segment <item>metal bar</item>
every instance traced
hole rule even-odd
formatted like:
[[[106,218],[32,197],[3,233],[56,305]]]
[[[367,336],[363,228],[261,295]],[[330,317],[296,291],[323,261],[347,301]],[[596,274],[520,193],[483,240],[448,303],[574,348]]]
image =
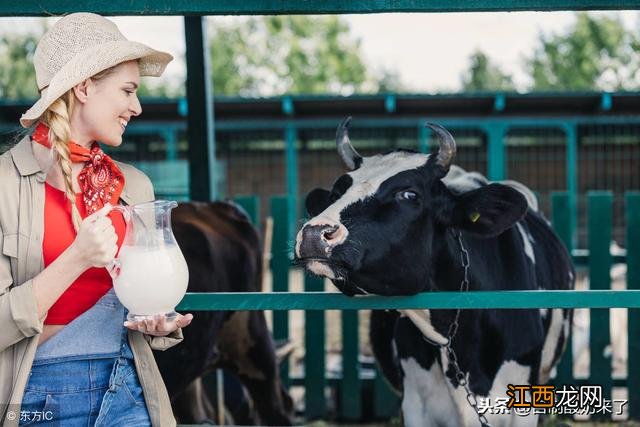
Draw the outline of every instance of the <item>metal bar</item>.
[[[305,314],[305,354],[304,358],[305,374],[305,418],[308,420],[324,418],[326,410],[325,393],[324,395],[325,383],[325,317],[323,311],[307,311]],[[314,276],[305,275],[304,283],[306,292],[315,292],[324,290],[324,279]]]
[[[605,111],[610,111],[613,105],[613,103],[612,94],[609,92],[605,92],[601,94],[600,110]]]
[[[280,292],[286,295],[289,288],[289,270],[290,262],[288,254],[289,249],[287,244],[288,238],[288,225],[289,221],[287,205],[287,198],[283,196],[271,197],[271,214],[273,218],[273,230],[271,268],[272,276],[272,288],[274,292]],[[273,336],[275,340],[288,340],[289,336],[289,324],[288,313],[284,311],[278,311],[273,314]],[[281,365],[281,377],[284,384],[288,384],[289,370],[289,364],[288,360],[284,360]],[[254,295],[266,295],[261,292]],[[235,294],[236,298],[243,294]],[[209,294],[213,296],[217,294]]]
[[[467,118],[447,117],[432,117],[428,119],[448,128],[479,128],[496,124],[506,126],[510,129],[517,128],[543,129],[554,128],[562,128],[568,124],[574,125],[589,124],[626,124],[638,122],[638,116],[628,116],[586,117],[574,116],[560,119],[518,117],[484,118],[471,116]],[[310,118],[282,119],[226,120],[219,123],[216,129],[225,130],[285,129],[288,124],[294,124],[297,128],[324,129],[334,129],[340,121],[341,117],[337,116],[333,118]],[[421,117],[408,117],[395,116],[382,118],[355,118],[354,123],[360,128],[404,128],[415,127],[424,125],[425,119]]]
[[[430,131],[423,123],[418,124],[418,151],[425,154],[429,154],[430,150],[428,142]]]
[[[184,17],[187,72],[187,87],[188,113],[189,169],[189,188],[191,200],[203,201],[216,200],[216,185],[214,175],[211,171],[215,164],[215,147],[212,86],[210,76],[209,53],[204,18],[195,16]]]
[[[289,220],[287,241],[292,241],[295,235],[296,221],[298,217],[297,211],[298,189],[298,172],[297,149],[297,132],[294,124],[288,124],[285,130],[285,135],[286,151],[285,156],[286,168],[288,211],[288,216]]]
[[[394,94],[389,94],[385,96],[385,111],[388,113],[392,113],[396,112],[396,95]]]
[[[359,364],[358,360],[359,350],[358,321],[358,311],[352,310],[345,310],[341,312],[342,320],[342,374],[340,404],[341,402],[341,419],[352,421],[360,420],[362,415],[361,394],[361,384],[359,378]]]
[[[603,191],[588,192],[588,244],[590,249],[589,272],[589,282],[591,290],[601,290],[610,289],[610,274],[611,266],[610,245],[612,234],[612,203],[613,197],[611,192]],[[611,399],[612,384],[611,377],[612,368],[610,355],[606,354],[605,350],[610,344],[610,318],[608,310],[592,309],[590,313],[590,379],[592,383],[602,386],[603,398]]]
[[[162,128],[162,134],[165,140],[166,144],[166,160],[170,161],[174,161],[178,159],[178,140],[176,130],[171,128],[163,128],[157,125],[156,128]]]
[[[494,111],[497,112],[503,112],[506,106],[506,95],[503,93],[497,93],[496,95],[495,93],[494,106]]]
[[[39,0],[24,0],[20,2],[0,2],[0,16],[48,16],[83,11],[90,11],[106,15],[238,15],[261,14],[335,14],[356,13],[361,14],[395,12],[442,12],[519,11],[588,10],[611,10],[640,9],[640,2],[636,0],[522,0],[515,2],[508,0],[438,0],[434,1],[422,0],[362,0],[345,2],[340,0],[275,1],[253,0],[236,1],[186,0],[113,0],[106,2],[96,2],[89,0],[62,0],[43,2]]]
[[[187,293],[179,305],[179,310],[326,310],[335,309],[340,310],[387,309],[503,309],[544,308],[640,308],[640,290],[541,291],[485,291],[453,292],[430,292],[409,296],[384,297],[380,296],[370,296],[348,297],[340,293],[308,292],[297,293],[293,292],[253,293],[249,292],[237,293]],[[276,239],[274,234],[274,247]]]
[[[577,236],[576,230],[577,226],[577,205],[578,183],[578,154],[577,125],[574,123],[566,123],[563,127],[565,132],[566,140],[566,173],[567,191],[569,199],[568,209],[569,209],[569,234],[571,238],[572,248],[575,247]]]
[[[552,226],[566,247],[570,252],[572,247],[571,220],[569,205],[569,195],[565,192],[551,192],[551,198],[552,208],[551,212]],[[566,343],[565,351],[558,366],[555,381],[558,384],[571,384],[573,380],[573,357],[572,340],[571,340],[573,325],[570,325],[570,333]]]
[[[627,221],[626,237],[627,251],[627,289],[640,290],[640,192],[629,192],[625,194]],[[640,358],[640,309],[628,309],[628,356],[627,360],[628,372],[627,382],[628,386],[629,414],[630,419],[640,419],[640,366],[638,362]]]
[[[488,170],[487,175],[488,178],[493,181],[498,181],[504,179],[506,176],[505,149],[504,139],[506,134],[506,126],[502,123],[492,123],[484,127],[487,133],[488,140],[487,151]]]

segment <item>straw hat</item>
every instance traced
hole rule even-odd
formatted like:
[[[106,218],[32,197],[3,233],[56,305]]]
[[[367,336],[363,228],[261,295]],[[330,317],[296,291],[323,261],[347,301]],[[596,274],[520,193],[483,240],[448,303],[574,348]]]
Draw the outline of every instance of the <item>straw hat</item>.
[[[88,13],[75,13],[66,16],[57,21],[49,31],[43,35],[36,48],[33,59],[38,87],[41,97],[20,119],[21,125],[26,128],[32,125],[46,110],[52,103],[70,89],[84,80],[108,68],[130,60],[139,60],[140,76],[160,76],[167,65],[173,58],[170,54],[155,50],[143,44],[127,40],[121,33],[113,22],[99,15]]]

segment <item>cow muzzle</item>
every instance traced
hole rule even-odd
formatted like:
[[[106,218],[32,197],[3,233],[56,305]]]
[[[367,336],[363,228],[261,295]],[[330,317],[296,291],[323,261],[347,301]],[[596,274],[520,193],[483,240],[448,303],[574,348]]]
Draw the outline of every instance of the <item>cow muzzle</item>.
[[[296,256],[301,259],[329,259],[334,248],[345,242],[348,235],[348,231],[344,225],[316,217],[304,225],[297,235],[296,244]]]

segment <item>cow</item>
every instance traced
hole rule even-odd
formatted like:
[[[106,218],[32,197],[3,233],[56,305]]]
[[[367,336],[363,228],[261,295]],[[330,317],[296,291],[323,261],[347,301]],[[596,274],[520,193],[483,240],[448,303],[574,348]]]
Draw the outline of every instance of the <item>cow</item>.
[[[273,343],[263,311],[203,311],[194,313],[194,318],[189,327],[184,329],[184,339],[182,343],[165,351],[154,353],[171,399],[174,413],[180,423],[197,424],[215,419],[213,407],[204,390],[203,375],[218,368],[222,368],[238,377],[250,395],[257,418],[252,420],[252,414],[243,414],[244,419],[234,419],[236,423],[246,424],[252,422],[264,425],[292,425],[293,402],[281,383]],[[172,211],[172,226],[176,239],[187,262],[189,273],[188,292],[261,292],[262,260],[259,235],[244,212],[234,203],[218,201],[209,203],[199,202],[182,203]]]
[[[426,154],[408,150],[397,150],[368,157],[360,156],[350,142],[348,134],[349,117],[338,128],[336,140],[339,154],[349,171],[336,179],[331,190],[315,189],[308,194],[305,203],[310,219],[299,230],[295,244],[295,260],[313,274],[329,278],[342,293],[350,296],[368,294],[399,296],[436,291],[567,290],[573,288],[575,275],[569,254],[536,207],[531,191],[518,182],[492,183],[479,173],[468,173],[452,164],[456,151],[455,139],[440,125],[428,124],[438,141],[438,153]],[[374,355],[388,381],[402,396],[401,410],[405,426],[537,425],[537,415],[522,417],[516,414],[482,414],[471,403],[484,399],[506,398],[509,385],[538,385],[546,382],[562,354],[568,336],[572,312],[564,309],[474,310],[433,310],[373,311],[370,325],[370,338]]]

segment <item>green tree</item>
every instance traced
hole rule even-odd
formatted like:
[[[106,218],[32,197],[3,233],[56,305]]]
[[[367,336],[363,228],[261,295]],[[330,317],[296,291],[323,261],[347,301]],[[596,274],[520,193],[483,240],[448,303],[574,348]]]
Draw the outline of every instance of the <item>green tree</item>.
[[[174,98],[184,96],[184,85],[180,84],[176,85],[166,80],[154,78],[150,83],[148,78],[142,78],[137,92],[138,96],[143,97],[170,98]]]
[[[32,99],[37,97],[38,93],[33,62],[33,56],[40,34],[32,33],[23,34],[9,33],[0,36],[0,99]]]
[[[372,91],[382,93],[398,93],[406,90],[399,73],[397,70],[386,68],[382,68],[380,71],[376,72],[374,76],[370,77]]]
[[[461,76],[463,91],[467,92],[488,91],[503,91],[514,90],[514,86],[512,77],[502,71],[497,65],[493,64],[488,56],[480,50],[476,50],[470,57],[469,61],[470,63],[468,71]]]
[[[540,34],[537,46],[532,56],[525,62],[533,82],[531,88],[535,90],[607,90],[634,89],[638,87],[636,72],[640,63],[638,54],[639,40],[635,33],[627,30],[618,16],[595,16],[584,12],[576,13],[575,23],[563,34]]]
[[[403,85],[397,72],[385,69],[379,72],[368,72],[363,59],[359,41],[350,34],[348,25],[337,16],[268,16],[234,19],[230,24],[228,19],[212,19],[209,46],[215,95],[267,96],[287,93],[300,94],[306,93],[313,94],[321,93],[350,94],[356,92],[400,91]],[[0,98],[13,99],[38,97],[32,59],[36,44],[45,29],[38,33],[21,34],[8,32],[0,36]],[[140,96],[165,97],[184,96],[185,88],[183,82],[171,81],[163,77],[159,80],[147,81],[143,78],[139,91]]]
[[[16,100],[21,99],[33,99],[39,97],[33,63],[33,55],[38,42],[45,30],[44,26],[41,32],[23,33],[6,33],[0,36],[0,99]],[[156,82],[148,82],[142,79],[139,91],[140,96],[169,97],[180,96],[182,88],[164,81]]]
[[[252,17],[229,24],[214,20],[211,27],[210,50],[215,94],[261,96],[288,93],[341,93],[346,94],[361,90],[370,78],[367,74],[360,50],[360,41],[350,36],[348,25],[336,16],[270,16],[266,17]]]

